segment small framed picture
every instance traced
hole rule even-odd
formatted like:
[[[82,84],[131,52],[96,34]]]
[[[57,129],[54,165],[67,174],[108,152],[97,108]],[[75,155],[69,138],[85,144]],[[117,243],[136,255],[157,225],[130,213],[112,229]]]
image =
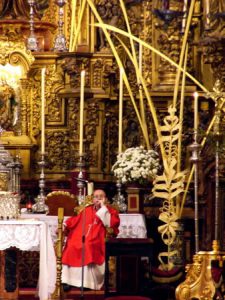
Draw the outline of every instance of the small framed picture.
[[[139,194],[135,193],[133,194],[128,194],[128,213],[138,213],[140,208],[139,207]]]

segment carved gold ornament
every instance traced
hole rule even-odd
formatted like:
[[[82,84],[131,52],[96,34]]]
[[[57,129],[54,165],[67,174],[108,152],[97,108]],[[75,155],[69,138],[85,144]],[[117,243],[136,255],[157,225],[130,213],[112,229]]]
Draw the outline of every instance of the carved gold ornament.
[[[213,251],[201,251],[194,255],[193,259],[193,263],[186,266],[186,279],[177,287],[176,292],[176,300],[180,300],[199,299],[212,300],[216,294],[216,290],[218,290],[217,296],[219,300],[223,298],[222,294],[220,295],[222,289],[223,275],[222,271],[224,263],[225,256],[225,252],[220,250],[218,246],[218,241],[213,241]]]
[[[13,66],[20,66],[22,70],[22,77],[26,77],[26,75],[31,66],[35,59],[31,52],[27,50],[25,44],[22,42],[14,42],[12,43],[8,41],[2,40],[0,38],[0,48],[5,50],[5,51],[0,53],[0,65],[6,65],[7,63]]]

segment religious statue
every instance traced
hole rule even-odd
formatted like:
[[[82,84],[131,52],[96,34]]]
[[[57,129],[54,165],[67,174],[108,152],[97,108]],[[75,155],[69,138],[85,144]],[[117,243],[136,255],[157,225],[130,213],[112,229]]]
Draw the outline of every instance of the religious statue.
[[[30,7],[28,1],[29,0],[1,0],[0,11],[0,19],[5,19],[3,18],[10,19],[29,19]],[[35,8],[35,17],[36,15],[40,20],[44,13],[44,10],[48,8],[49,6],[49,0],[36,0],[34,8]]]
[[[99,0],[97,3],[97,7],[100,17],[101,15],[102,21],[106,24],[108,24],[116,27],[117,26],[118,28],[118,24],[120,16],[120,10],[118,5],[113,1],[103,0]],[[102,29],[100,27],[99,30],[99,42],[100,40],[99,46],[99,50],[104,50],[108,48],[106,41],[106,39]]]
[[[225,27],[223,19],[225,15],[225,4],[224,0],[210,0],[206,1],[206,5],[208,6],[208,9],[206,9],[206,22],[208,25],[208,30],[210,30],[209,35],[210,36],[218,39],[222,39],[224,37],[225,31]]]
[[[140,134],[138,129],[138,125],[136,121],[133,120],[129,120],[127,126],[127,127],[124,133],[125,139],[125,144],[127,148],[134,147],[136,147],[140,145]]]
[[[16,99],[16,94],[13,88],[6,83],[7,82],[2,82],[0,85],[0,125],[3,130],[11,131],[17,123],[18,121],[18,103]]]
[[[7,172],[0,172],[0,191],[8,191],[8,185],[9,177]]]

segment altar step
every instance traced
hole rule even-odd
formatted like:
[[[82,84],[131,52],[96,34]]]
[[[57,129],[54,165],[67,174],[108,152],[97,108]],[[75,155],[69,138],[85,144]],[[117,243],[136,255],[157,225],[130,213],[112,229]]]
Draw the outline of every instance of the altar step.
[[[81,299],[87,300],[104,300],[104,291],[97,291],[93,290],[91,291],[84,291],[83,294],[83,298]],[[80,300],[82,295],[80,290],[73,289],[75,290],[71,290],[71,291],[64,294],[64,300]]]
[[[83,294],[83,299],[88,300],[104,300],[104,292],[103,290],[97,291],[92,290],[90,291],[84,291]],[[36,300],[39,298],[35,297],[36,293],[36,289],[20,289],[19,292],[19,296],[18,300]],[[81,299],[81,291],[78,289],[72,289],[71,291],[67,292],[64,293],[64,300],[76,300]]]

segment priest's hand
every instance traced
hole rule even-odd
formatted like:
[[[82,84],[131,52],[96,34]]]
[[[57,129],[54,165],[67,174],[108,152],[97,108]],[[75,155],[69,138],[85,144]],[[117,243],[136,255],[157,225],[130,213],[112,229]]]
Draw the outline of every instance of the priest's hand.
[[[101,198],[103,199],[97,199],[99,200],[95,201],[94,206],[96,210],[100,209],[101,207],[105,206],[106,200],[106,198]]]
[[[99,200],[100,206],[101,207],[105,206],[106,200],[106,198],[101,199]]]

